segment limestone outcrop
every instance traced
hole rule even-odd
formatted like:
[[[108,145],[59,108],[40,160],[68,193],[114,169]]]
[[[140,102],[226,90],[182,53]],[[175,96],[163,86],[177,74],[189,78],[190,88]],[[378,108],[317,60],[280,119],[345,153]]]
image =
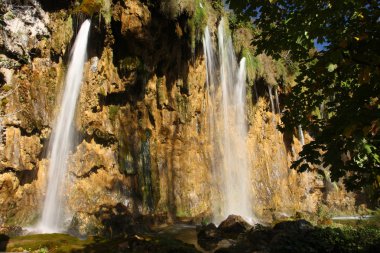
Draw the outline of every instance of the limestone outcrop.
[[[173,222],[179,219],[198,221],[210,217],[216,191],[213,182],[210,152],[211,146],[207,106],[210,102],[207,96],[205,62],[200,42],[193,48],[189,13],[185,11],[178,13],[175,19],[164,15],[157,6],[141,0],[112,1],[109,23],[101,14],[94,18],[90,37],[87,62],[76,115],[75,127],[77,138],[68,162],[69,170],[65,194],[67,201],[67,215],[75,218],[77,233],[84,234],[91,231],[91,221],[98,222],[93,216],[103,207],[123,206],[127,213],[133,216],[147,215],[160,222]],[[72,39],[78,29],[81,19],[73,9],[74,1],[54,7],[46,1],[28,1],[27,8],[19,8],[15,5],[1,5],[1,21],[0,30],[6,34],[0,38],[0,94],[6,94],[0,102],[0,223],[32,224],[40,214],[40,205],[44,198],[49,157],[49,138],[59,106],[60,95]],[[265,94],[248,104],[249,141],[248,146],[252,175],[252,191],[255,198],[254,213],[262,220],[271,221],[279,216],[293,215],[297,212],[316,212],[321,200],[346,198],[346,194],[329,197],[322,194],[325,184],[314,173],[299,175],[289,169],[290,164],[301,148],[297,138],[285,136],[276,129],[280,117],[270,111],[269,99]],[[251,86],[247,93],[253,93]]]

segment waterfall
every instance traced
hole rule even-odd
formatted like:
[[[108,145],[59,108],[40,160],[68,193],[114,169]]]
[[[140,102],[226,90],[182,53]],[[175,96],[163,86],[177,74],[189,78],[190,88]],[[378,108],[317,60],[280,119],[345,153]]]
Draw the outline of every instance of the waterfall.
[[[274,101],[272,93],[272,86],[268,85],[268,91],[270,99],[271,111],[274,115],[276,113],[275,108]]]
[[[214,181],[217,185],[219,195],[217,203],[213,203],[214,221],[218,223],[230,214],[237,214],[252,222],[254,218],[252,210],[252,195],[250,171],[247,148],[247,129],[245,101],[246,101],[246,75],[245,58],[242,58],[239,65],[234,52],[231,37],[226,35],[226,28],[223,18],[218,27],[218,52],[219,58],[216,57],[212,44],[210,33],[208,28],[205,29],[205,34],[203,39],[207,70],[207,81],[209,101],[210,133],[213,146],[212,164],[214,177]],[[219,59],[219,64],[215,60]]]
[[[90,21],[86,20],[82,25],[76,38],[74,45],[72,49],[64,86],[64,92],[60,106],[60,110],[53,129],[49,145],[50,155],[48,173],[47,190],[43,208],[42,216],[38,228],[39,231],[45,233],[59,232],[63,230],[64,208],[64,186],[67,167],[67,162],[72,143],[74,133],[73,128],[73,123],[77,101],[79,95],[83,74],[84,62],[85,64],[88,38],[90,27]]]
[[[298,126],[298,133],[299,139],[301,143],[302,146],[305,145],[305,141],[303,132],[301,124],[299,125]]]
[[[277,90],[277,86],[275,89],[275,94],[276,108],[278,113],[281,114],[279,99],[278,91]]]

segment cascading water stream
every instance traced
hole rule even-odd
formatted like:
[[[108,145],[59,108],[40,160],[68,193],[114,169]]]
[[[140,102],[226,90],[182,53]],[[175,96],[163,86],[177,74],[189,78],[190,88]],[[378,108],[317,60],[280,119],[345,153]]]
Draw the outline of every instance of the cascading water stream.
[[[218,27],[218,38],[219,72],[210,34],[208,28],[205,29],[205,33],[203,41],[207,68],[207,80],[210,103],[209,109],[210,133],[214,148],[212,162],[215,183],[218,185],[220,203],[214,203],[214,220],[217,224],[230,214],[235,214],[240,215],[252,223],[255,219],[252,211],[251,180],[247,148],[247,127],[245,105],[246,95],[245,91],[246,85],[246,77],[245,58],[242,59],[238,66],[232,43],[231,37],[226,35],[226,29],[223,18]]]
[[[303,132],[302,127],[301,125],[298,125],[298,134],[301,145],[303,146],[305,145],[305,141]]]
[[[270,99],[271,111],[274,115],[276,113],[275,108],[274,101],[272,93],[272,86],[268,85],[268,91]]]
[[[277,90],[277,86],[275,89],[275,97],[276,105],[277,113],[280,114],[281,114],[279,99],[278,91]]]
[[[88,39],[90,28],[90,20],[86,20],[82,25],[79,31],[72,49],[64,86],[64,91],[60,107],[60,111],[54,126],[49,144],[50,154],[48,173],[47,190],[43,208],[42,216],[37,228],[41,233],[48,233],[59,232],[63,230],[64,208],[63,209],[64,191],[64,186],[67,167],[67,162],[72,143],[74,133],[73,130],[73,122],[78,98],[82,81],[84,64],[85,64]]]

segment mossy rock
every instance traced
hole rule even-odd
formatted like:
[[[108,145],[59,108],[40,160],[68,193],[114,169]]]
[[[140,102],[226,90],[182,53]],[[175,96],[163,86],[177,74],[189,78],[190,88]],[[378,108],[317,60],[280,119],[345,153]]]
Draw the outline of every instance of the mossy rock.
[[[120,107],[115,105],[110,105],[109,110],[109,118],[111,122],[114,122],[119,111]]]
[[[12,252],[19,251],[37,252],[74,253],[84,253],[88,252],[95,253],[102,253],[106,252],[110,253],[115,252],[135,253],[140,252],[158,252],[167,253],[171,252],[186,253],[194,253],[198,252],[193,245],[186,244],[176,240],[162,236],[159,237],[147,235],[134,235],[110,239],[107,239],[99,237],[90,237],[84,240],[65,234],[37,234],[35,235],[29,235],[10,238],[6,236],[0,236],[0,242],[1,250]]]
[[[141,67],[142,64],[141,61],[138,57],[127,57],[119,61],[119,68],[124,72],[131,72],[138,71]]]

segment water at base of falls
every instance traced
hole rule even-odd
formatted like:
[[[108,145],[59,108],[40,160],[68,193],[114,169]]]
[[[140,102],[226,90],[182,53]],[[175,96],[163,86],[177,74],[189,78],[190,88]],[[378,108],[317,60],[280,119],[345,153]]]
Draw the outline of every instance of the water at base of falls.
[[[207,80],[209,100],[209,114],[210,134],[213,146],[212,164],[214,177],[214,184],[217,184],[218,192],[217,203],[214,203],[213,210],[214,222],[218,223],[225,219],[228,215],[233,214],[239,215],[251,223],[256,222],[253,212],[251,179],[247,148],[247,129],[245,101],[246,99],[246,75],[245,58],[242,59],[238,65],[232,44],[231,37],[226,35],[226,29],[223,18],[218,27],[218,54],[215,54],[210,33],[208,28],[205,29],[205,33],[203,41],[207,70]]]
[[[90,31],[90,20],[86,20],[82,25],[79,31],[72,49],[64,86],[64,92],[60,106],[60,110],[53,129],[49,145],[50,152],[49,157],[48,179],[47,184],[47,190],[41,219],[36,228],[36,230],[42,233],[47,233],[62,232],[64,229],[64,188],[67,166],[68,157],[71,149],[74,132],[73,131],[73,122],[78,98],[82,81],[84,64],[86,60],[86,55],[89,31]]]

